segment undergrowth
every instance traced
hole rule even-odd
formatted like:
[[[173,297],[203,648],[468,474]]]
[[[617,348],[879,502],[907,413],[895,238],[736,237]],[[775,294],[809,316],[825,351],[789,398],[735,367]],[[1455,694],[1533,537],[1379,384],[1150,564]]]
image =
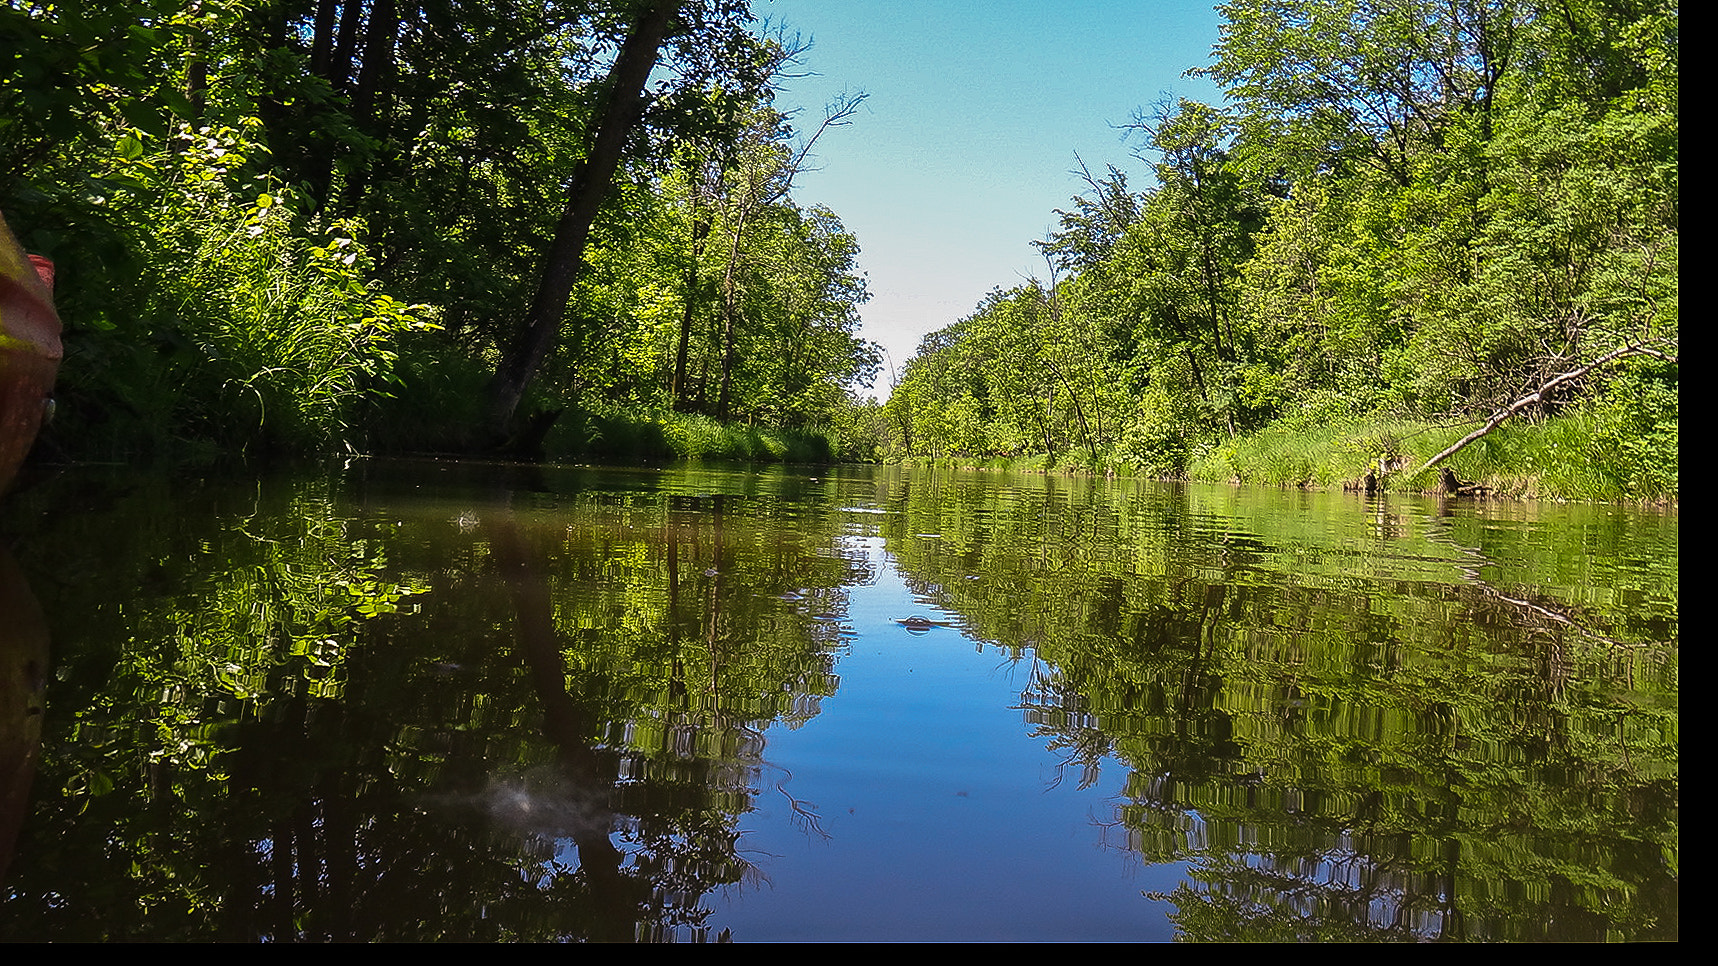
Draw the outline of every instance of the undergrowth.
[[[1652,427],[1657,447],[1627,447],[1621,441],[1637,437],[1618,431],[1612,409],[1597,403],[1548,419],[1504,424],[1441,463],[1463,481],[1475,483],[1500,496],[1613,502],[1675,500],[1678,494],[1677,455],[1678,421]],[[1383,488],[1417,493],[1438,487],[1438,468],[1415,473],[1426,461],[1476,427],[1471,424],[1450,426],[1410,421],[1381,421],[1317,426],[1274,425],[1259,432],[1220,444],[1190,461],[1186,475],[1192,480],[1329,488],[1358,485],[1368,472],[1380,473]]]
[[[720,422],[707,416],[669,412],[630,413],[570,410],[561,417],[545,442],[545,453],[550,460],[651,461],[681,459],[792,463],[831,463],[838,458],[837,446],[827,431],[816,429],[798,430]]]

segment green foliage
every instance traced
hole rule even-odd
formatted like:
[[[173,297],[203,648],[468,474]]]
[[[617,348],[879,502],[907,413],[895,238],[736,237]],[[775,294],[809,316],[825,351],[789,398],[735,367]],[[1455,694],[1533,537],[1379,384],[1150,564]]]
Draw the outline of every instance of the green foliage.
[[[666,411],[650,412],[576,409],[560,415],[546,442],[546,455],[553,460],[652,463],[673,460],[726,460],[767,463],[828,463],[845,454],[838,436],[817,428],[799,430],[720,422],[707,416]]]
[[[1138,423],[1129,427],[1116,449],[1115,458],[1141,476],[1160,479],[1178,479],[1186,474],[1190,454],[1187,440],[1172,424],[1158,423]]]
[[[1678,423],[1661,421],[1677,410],[1662,383],[1622,378],[1603,396],[1548,419],[1506,424],[1448,461],[1460,479],[1478,482],[1497,496],[1614,501],[1663,501],[1678,496],[1677,463]],[[1282,420],[1258,432],[1216,445],[1190,461],[1185,474],[1191,479],[1215,482],[1238,481],[1274,486],[1360,487],[1368,472],[1375,474],[1383,489],[1416,492],[1438,487],[1435,471],[1413,476],[1411,471],[1463,435],[1467,428],[1411,421],[1342,420],[1334,422]]]
[[[1341,486],[1359,481],[1368,472],[1385,467],[1400,468],[1409,465],[1417,452],[1421,461],[1447,442],[1444,432],[1428,435],[1430,428],[1422,424],[1400,423],[1369,424],[1346,421],[1336,424],[1284,421],[1256,433],[1223,442],[1193,461],[1188,470],[1189,478],[1214,482],[1237,481],[1277,486]],[[1400,475],[1383,480],[1386,487],[1405,488],[1412,484]]]
[[[902,450],[895,432],[895,426],[884,404],[871,398],[850,397],[834,415],[828,429],[833,451],[842,461],[870,463],[883,461],[888,454]]]
[[[1208,74],[1226,87],[1230,112],[1182,101],[1134,124],[1155,164],[1156,185],[1133,195],[1117,170],[1062,213],[1062,228],[1040,247],[1070,277],[994,295],[971,317],[926,340],[892,403],[906,454],[1024,456],[1118,464],[1155,475],[1335,486],[1402,454],[1378,441],[1352,444],[1354,426],[1441,426],[1400,436],[1422,461],[1504,408],[1530,424],[1495,431],[1453,467],[1500,490],[1587,499],[1655,499],[1675,492],[1679,310],[1679,167],[1675,8],[1658,2],[1579,3],[1554,9],[1506,0],[1280,3],[1239,0],[1221,7],[1226,22]],[[1592,443],[1552,450],[1540,443],[1580,423]],[[1653,374],[1645,383],[1629,375],[1650,359]]]
[[[1675,368],[1647,365],[1632,367],[1610,382],[1603,393],[1587,406],[1595,427],[1590,444],[1595,468],[1610,475],[1613,485],[1620,496],[1633,499],[1672,497],[1679,493],[1679,400]]]
[[[170,144],[135,129],[119,137],[104,183],[112,194],[94,199],[98,211],[138,232],[129,239],[131,253],[149,274],[134,281],[137,302],[73,320],[83,324],[68,337],[77,353],[150,367],[125,378],[150,380],[150,385],[122,388],[123,404],[143,410],[143,424],[130,429],[159,437],[182,435],[217,443],[232,452],[307,451],[357,443],[362,402],[397,385],[398,341],[411,333],[436,329],[425,306],[406,306],[369,281],[373,267],[356,222],[341,220],[318,232],[299,218],[291,191],[249,174],[258,148],[240,128],[180,128]],[[116,387],[98,374],[68,366],[67,390],[90,404],[120,406],[121,400],[101,398]],[[154,356],[136,351],[139,342],[162,347]]]
[[[70,144],[104,142],[110,122],[122,121],[159,137],[167,133],[169,115],[189,120],[193,108],[173,68],[176,49],[215,37],[233,26],[238,5],[220,0],[191,5],[179,0],[140,0],[122,5],[94,0],[13,0],[0,9],[0,50],[7,51],[0,67],[0,202],[10,209],[22,180]]]
[[[537,289],[567,190],[585,160],[613,51],[636,19],[636,5],[352,4],[150,0],[134,4],[14,3],[0,8],[0,37],[11,56],[0,67],[0,202],[31,248],[57,259],[70,362],[62,378],[62,447],[75,455],[127,456],[145,452],[309,453],[377,447],[450,448],[464,445],[487,381]],[[856,241],[831,211],[798,206],[787,195],[795,156],[789,119],[767,108],[771,85],[795,53],[755,34],[747,2],[679,3],[660,57],[672,81],[654,92],[593,233],[559,347],[532,402],[539,409],[678,409],[805,430],[826,424],[877,368],[878,349],[856,335],[865,294]],[[691,335],[688,359],[677,365],[677,341]]]
[[[627,397],[647,405],[666,405],[679,411],[800,428],[827,423],[844,404],[849,390],[871,383],[881,363],[878,347],[857,337],[859,307],[870,297],[857,264],[859,245],[832,210],[800,207],[788,195],[811,144],[789,147],[792,130],[786,117],[761,104],[743,113],[744,126],[734,142],[714,151],[687,149],[651,189],[656,200],[645,229],[656,248],[651,256],[661,307],[653,334],[630,359],[608,357],[609,370],[627,372],[630,384],[606,395],[612,402]],[[831,108],[836,127],[849,108]],[[638,287],[624,276],[616,278],[626,292]]]

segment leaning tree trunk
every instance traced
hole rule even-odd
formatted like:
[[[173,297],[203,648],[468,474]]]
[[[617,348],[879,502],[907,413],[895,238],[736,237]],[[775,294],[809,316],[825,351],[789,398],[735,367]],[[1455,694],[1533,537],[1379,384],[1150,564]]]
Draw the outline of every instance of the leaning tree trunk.
[[[1548,379],[1536,389],[1495,412],[1485,424],[1429,459],[1415,471],[1414,475],[1424,472],[1488,434],[1508,419],[1529,406],[1543,401],[1551,390],[1564,383],[1579,379],[1591,372],[1621,358],[1636,355],[1643,355],[1674,362],[1678,357],[1649,347],[1631,343],[1611,351],[1586,364]]]
[[[682,0],[665,0],[646,10],[626,39],[608,76],[608,97],[589,153],[576,169],[533,304],[490,383],[486,430],[491,443],[505,440],[520,398],[558,338],[561,321],[582,265],[583,252],[594,219],[606,195],[626,142],[643,113],[645,84],[656,63],[661,44]]]

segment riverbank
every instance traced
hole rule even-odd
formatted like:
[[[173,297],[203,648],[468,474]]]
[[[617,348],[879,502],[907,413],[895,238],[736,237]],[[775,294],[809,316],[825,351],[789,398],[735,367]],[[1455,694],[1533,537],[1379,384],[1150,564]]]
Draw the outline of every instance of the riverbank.
[[[1323,425],[1273,424],[1258,432],[1239,436],[1190,455],[1178,479],[1328,490],[1373,488],[1387,492],[1424,493],[1440,491],[1442,469],[1447,467],[1471,493],[1510,499],[1674,505],[1679,499],[1679,421],[1654,426],[1646,433],[1586,411],[1546,420],[1503,425],[1437,465],[1421,470],[1427,461],[1473,430],[1473,424],[1443,425],[1411,420],[1383,420]],[[1013,458],[950,457],[906,459],[904,463],[1014,472],[1163,477],[1122,459],[1059,461],[1038,454]]]
[[[1600,415],[1581,411],[1541,422],[1504,424],[1432,468],[1421,469],[1426,462],[1473,430],[1472,424],[1442,425],[1411,421],[1383,421],[1332,426],[1276,424],[1257,433],[1220,443],[1188,462],[1188,479],[1329,488],[1365,488],[1369,473],[1380,490],[1424,493],[1440,489],[1440,470],[1445,467],[1481,493],[1506,498],[1632,503],[1674,503],[1678,496],[1678,421],[1657,426],[1650,436],[1626,435]]]
[[[1496,498],[1652,505],[1676,504],[1679,498],[1679,420],[1637,425],[1595,408],[1584,408],[1547,420],[1504,424],[1431,468],[1420,468],[1476,426],[1386,419],[1325,424],[1278,421],[1259,431],[1173,455],[1161,454],[1142,465],[1138,453],[1101,452],[1094,463],[1084,452],[1006,456],[888,454],[860,429],[837,427],[788,428],[719,421],[706,416],[668,411],[623,411],[568,408],[544,434],[537,458],[550,463],[658,463],[682,460],[816,464],[877,462],[1001,472],[1169,479],[1311,489],[1430,493],[1448,489],[1441,473],[1446,467],[1463,485],[1462,491]],[[383,431],[372,441],[375,454],[422,452],[435,436]],[[206,463],[241,454],[181,447],[165,458],[173,462]]]
[[[630,414],[592,411],[568,411],[545,439],[545,452],[551,459],[612,461],[727,460],[746,462],[829,463],[838,459],[839,441],[829,432],[817,429],[798,430],[733,422],[725,423],[706,416],[668,411]]]

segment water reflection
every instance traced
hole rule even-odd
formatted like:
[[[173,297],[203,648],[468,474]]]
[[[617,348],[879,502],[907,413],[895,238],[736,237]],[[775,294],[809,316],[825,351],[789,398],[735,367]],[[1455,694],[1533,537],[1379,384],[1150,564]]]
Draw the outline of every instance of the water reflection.
[[[34,803],[0,902],[0,935],[8,938],[453,939],[696,940],[837,936],[836,922],[871,916],[879,888],[910,895],[922,922],[868,921],[866,936],[1111,936],[1109,929],[1061,909],[1047,884],[1013,882],[998,868],[1026,800],[1077,803],[1084,864],[1053,887],[1073,908],[1117,910],[1114,935],[1141,936],[1170,921],[1182,938],[1409,939],[1642,939],[1677,935],[1677,535],[1675,518],[1591,508],[1490,507],[946,472],[541,469],[374,461],[337,474],[247,484],[69,479],[29,494],[7,520],[58,641]],[[1160,871],[1097,899],[1091,843]],[[867,819],[927,783],[944,818]],[[979,878],[936,888],[929,857]],[[973,917],[975,890],[1006,906],[993,921]],[[825,921],[793,905],[815,888]]]
[[[906,518],[883,527],[917,585],[971,621],[975,635],[1033,652],[1036,670],[1022,700],[1028,719],[1086,785],[1112,757],[1130,771],[1111,829],[1149,861],[1192,860],[1193,877],[1168,895],[1182,937],[1284,939],[1601,939],[1676,935],[1677,874],[1677,721],[1675,533],[1649,573],[1618,562],[1666,535],[1620,527],[1607,511],[1569,512],[1552,527],[1509,520],[1520,508],[1354,506],[1350,497],[1239,495],[1232,504],[1154,487],[1086,503],[1049,487],[1029,498],[1018,488],[913,502]],[[992,512],[968,514],[973,499]]]

